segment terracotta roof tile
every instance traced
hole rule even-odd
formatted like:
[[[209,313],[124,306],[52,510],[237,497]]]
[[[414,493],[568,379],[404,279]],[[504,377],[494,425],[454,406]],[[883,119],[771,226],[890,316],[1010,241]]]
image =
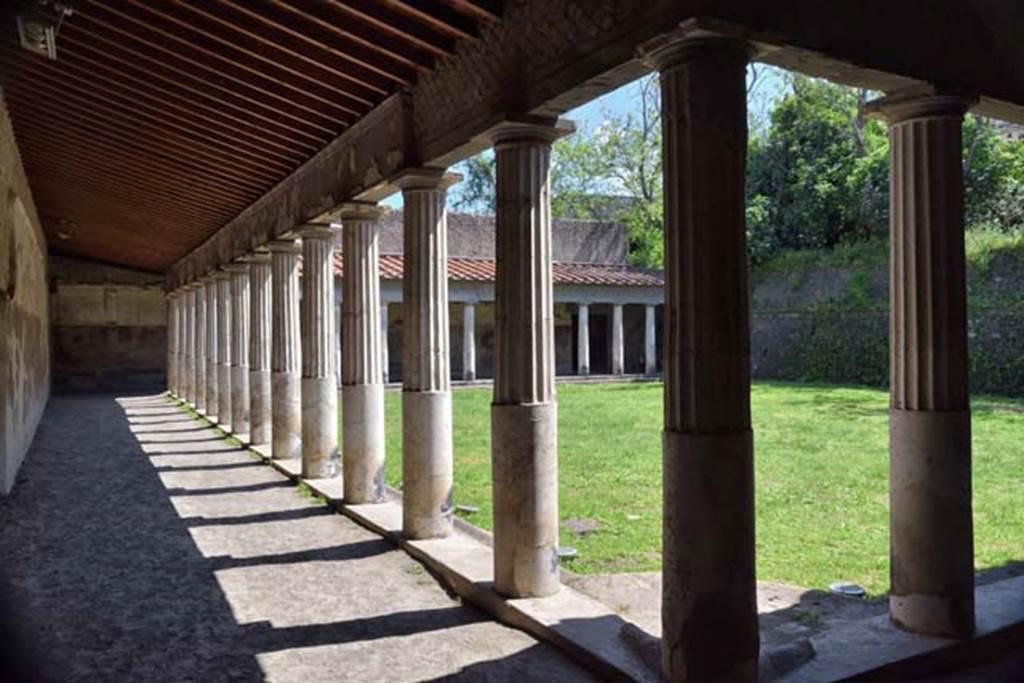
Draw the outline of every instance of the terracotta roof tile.
[[[662,286],[664,282],[663,273],[657,270],[621,265],[588,264],[574,263],[554,263],[553,268],[553,279],[555,284],[567,284],[629,286]],[[453,281],[478,282],[493,282],[495,278],[496,262],[491,259],[448,258],[449,279]],[[390,254],[380,256],[380,277],[385,280],[401,280],[403,271],[403,256]],[[343,271],[341,254],[335,254],[334,271],[336,276],[341,276]]]

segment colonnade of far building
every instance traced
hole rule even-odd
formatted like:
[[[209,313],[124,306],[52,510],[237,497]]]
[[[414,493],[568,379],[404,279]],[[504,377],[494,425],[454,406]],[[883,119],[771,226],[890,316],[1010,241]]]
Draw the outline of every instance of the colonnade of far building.
[[[747,133],[745,68],[752,53],[748,45],[728,39],[687,38],[651,49],[645,56],[661,73],[665,207],[663,614],[662,666],[669,680],[754,680],[759,647],[755,581],[753,437],[750,418],[749,313],[744,198]],[[890,472],[891,617],[902,628],[931,635],[966,637],[974,631],[974,603],[961,128],[970,99],[925,90],[891,94],[870,106],[891,125],[891,425]],[[254,443],[270,439],[273,458],[301,458],[304,477],[339,475],[331,255],[337,227],[315,224],[298,228],[303,259],[301,310],[299,301],[298,240],[277,240],[262,252],[172,293],[170,379],[172,391]],[[492,412],[495,590],[511,597],[548,597],[559,590],[557,468],[549,170],[551,143],[569,130],[550,119],[510,119],[491,131],[497,166],[496,352]],[[448,343],[445,198],[450,178],[439,169],[421,169],[396,180],[404,195],[405,267],[403,298],[403,529],[412,539],[445,536],[452,532],[452,431]],[[351,203],[340,210],[344,265],[341,462],[345,499],[352,504],[379,501],[383,491],[383,397],[375,206]]]

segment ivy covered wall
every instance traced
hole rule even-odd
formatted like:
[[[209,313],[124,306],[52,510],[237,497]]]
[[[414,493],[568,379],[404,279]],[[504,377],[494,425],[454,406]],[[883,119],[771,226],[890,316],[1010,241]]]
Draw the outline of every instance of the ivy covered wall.
[[[885,250],[878,250],[844,264],[810,259],[782,259],[755,270],[752,279],[752,362],[754,378],[887,386],[889,381],[888,335],[888,273]],[[1024,398],[1024,245],[1012,244],[1003,248],[969,251],[968,302],[971,392]]]

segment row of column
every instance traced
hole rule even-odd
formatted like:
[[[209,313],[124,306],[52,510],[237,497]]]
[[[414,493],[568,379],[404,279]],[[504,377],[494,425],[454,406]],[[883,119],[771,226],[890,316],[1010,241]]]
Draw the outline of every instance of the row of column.
[[[744,196],[747,135],[745,72],[751,49],[743,42],[702,36],[660,46],[645,55],[661,75],[666,279],[664,337],[663,529],[662,668],[667,680],[756,680],[759,645],[755,580],[753,436],[750,415],[749,313]],[[892,398],[890,472],[891,616],[900,627],[928,634],[962,637],[973,633],[974,623],[961,130],[966,100],[920,93],[886,98],[874,106],[891,123],[891,314]],[[512,597],[542,597],[558,591],[557,417],[551,260],[550,147],[561,131],[549,121],[522,119],[495,127],[497,268],[495,313],[496,365],[491,421],[494,528],[494,587]],[[400,183],[405,195],[406,258],[403,411],[404,528],[409,535],[443,535],[451,531],[451,412],[447,365],[447,284],[442,175],[414,173]],[[378,498],[382,467],[380,315],[376,282],[376,225],[365,206],[346,212],[343,384],[345,494],[355,502]],[[310,358],[303,354],[301,449],[304,463],[311,443],[320,449],[308,474],[324,475],[334,454],[332,393],[315,381],[332,370],[331,355],[322,348],[330,337],[329,231],[303,234],[324,243],[305,246],[302,333]],[[196,309],[192,287],[172,296],[174,389],[194,399]],[[272,327],[276,382],[279,336],[296,333],[294,326]],[[276,384],[273,405],[275,431],[279,409]],[[589,314],[581,307],[581,328]]]
[[[623,304],[613,304],[612,309],[611,369],[612,375],[620,375],[625,373],[625,339],[623,323]],[[577,342],[577,374],[582,375],[589,375],[591,371],[590,348],[589,305],[580,303],[578,307]],[[645,305],[644,345],[644,374],[651,376],[657,373],[656,338],[656,309],[654,305]]]

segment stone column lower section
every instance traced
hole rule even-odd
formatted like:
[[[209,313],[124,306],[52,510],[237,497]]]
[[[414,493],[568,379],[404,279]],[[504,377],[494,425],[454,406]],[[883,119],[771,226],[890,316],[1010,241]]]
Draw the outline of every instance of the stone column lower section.
[[[745,175],[747,140],[745,70],[750,50],[746,44],[713,38],[689,38],[648,51],[649,61],[660,71],[663,127],[666,327],[663,456],[663,529],[662,664],[666,681],[753,681],[757,678],[759,642],[755,579],[755,531],[753,439],[750,418],[749,304],[745,222]]]
[[[967,638],[975,631],[970,418],[968,376],[966,279],[964,232],[964,190],[962,172],[962,122],[969,103],[961,98],[936,95],[902,96],[897,93],[872,104],[890,123],[891,196],[890,201],[890,358],[891,380],[890,467],[890,615],[895,624],[909,630],[934,636]]]
[[[624,342],[623,319],[623,307],[620,303],[613,305],[611,345],[611,369],[613,375],[622,375],[624,372]]]
[[[196,411],[205,415],[207,413],[206,382],[206,331],[207,319],[205,290],[206,286],[206,279],[204,278],[196,283],[195,294],[195,326],[194,353],[195,357],[193,379],[193,388]]]
[[[215,275],[217,287],[218,329],[217,351],[218,408],[217,413],[219,426],[226,431],[231,430],[232,409],[231,370],[232,346],[230,342],[232,334],[231,275],[225,271],[219,271]]]
[[[463,307],[463,369],[462,378],[466,381],[475,381],[476,377],[476,350],[475,327],[475,304],[471,303],[466,303]]]
[[[578,304],[578,311],[577,352],[577,375],[586,376],[590,374],[590,346],[589,323],[589,304]]]
[[[267,445],[271,443],[272,423],[271,372],[271,325],[272,307],[270,254],[259,253],[249,257],[250,298],[249,373],[250,413],[250,443],[254,445]]]
[[[344,500],[352,504],[381,502],[384,495],[384,398],[379,279],[379,218],[381,211],[376,206],[367,204],[350,204],[342,210],[344,266],[342,307],[343,313],[342,392]]]
[[[231,274],[231,312],[232,316],[231,355],[231,430],[234,435],[248,440],[250,429],[249,360],[249,317],[250,311],[249,266],[245,263],[230,265],[228,269]]]
[[[654,305],[646,305],[645,311],[644,359],[645,357],[644,369],[645,375],[650,376],[655,375],[657,371],[656,344],[656,318]]]
[[[547,122],[501,123],[492,134],[497,164],[496,200],[495,373],[492,413],[492,466],[494,518],[494,587],[500,594],[516,598],[549,596],[560,590],[558,543],[557,407],[555,393],[555,362],[549,167],[552,142],[564,131]]]
[[[337,229],[326,224],[301,227],[303,265],[302,270],[301,330],[302,350],[301,410],[302,478],[330,478],[338,475],[338,416],[336,380],[333,356],[335,347],[333,312],[334,304],[333,245]]]
[[[217,282],[213,276],[207,278],[204,288],[204,295],[206,299],[206,416],[212,419],[218,416],[219,408],[218,361],[218,327]]]
[[[419,539],[445,537],[452,533],[453,451],[448,300],[446,192],[459,176],[444,176],[441,170],[421,169],[410,172],[397,181],[403,192],[404,214],[404,246],[402,355],[403,533],[407,538]]]
[[[271,288],[272,311],[271,338],[271,395],[272,429],[271,455],[275,459],[296,459],[302,456],[301,385],[300,295],[299,260],[300,247],[296,240],[275,240],[270,243],[272,277]]]

